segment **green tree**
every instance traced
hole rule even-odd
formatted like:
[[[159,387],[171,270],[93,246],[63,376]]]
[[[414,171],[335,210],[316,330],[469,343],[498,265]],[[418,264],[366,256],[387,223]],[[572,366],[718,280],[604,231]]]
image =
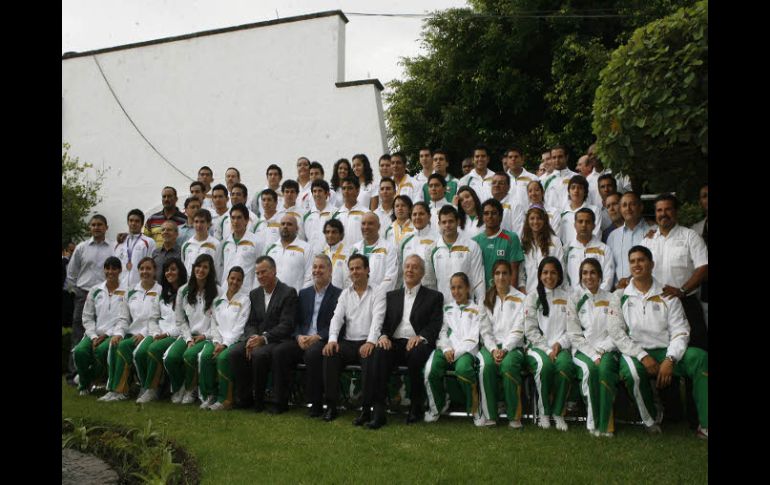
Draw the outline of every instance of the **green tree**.
[[[63,149],[62,156],[62,244],[83,240],[88,234],[88,228],[86,219],[92,208],[102,200],[99,194],[104,178],[104,170],[96,170],[96,176],[92,180],[86,172],[94,167],[88,163],[81,163],[77,157],[73,158],[69,156],[70,145],[66,142],[62,144]]]
[[[403,59],[405,78],[389,83],[385,98],[389,105],[387,117],[391,133],[391,148],[402,150],[414,159],[421,145],[448,149],[455,174],[459,171],[460,162],[477,142],[486,143],[492,151],[492,168],[499,168],[499,156],[509,144],[523,147],[530,168],[534,168],[542,148],[560,142],[572,147],[571,164],[593,142],[591,106],[599,83],[599,72],[606,64],[612,51],[628,39],[634,29],[672,12],[681,5],[693,4],[690,0],[470,0],[472,8],[447,10],[435,13],[425,21],[421,38],[426,55]]]
[[[703,0],[691,7],[685,8],[636,30],[627,43],[613,52],[609,63],[601,73],[593,109],[593,128],[598,140],[598,154],[613,170],[628,173],[635,188],[651,192],[676,191],[683,201],[696,195],[700,185],[707,178],[708,156],[708,2]]]

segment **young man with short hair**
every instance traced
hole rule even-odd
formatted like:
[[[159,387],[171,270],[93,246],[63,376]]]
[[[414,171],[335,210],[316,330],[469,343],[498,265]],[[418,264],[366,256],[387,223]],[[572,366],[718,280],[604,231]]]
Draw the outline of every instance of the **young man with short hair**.
[[[213,170],[207,166],[202,166],[198,172],[197,181],[201,182],[204,186],[203,192],[202,207],[212,211],[214,207],[213,204],[211,191],[214,179],[213,174]]]
[[[123,269],[120,275],[120,283],[122,287],[129,288],[133,288],[139,281],[139,273],[138,264],[143,258],[151,255],[156,246],[155,241],[149,237],[141,234],[145,218],[143,212],[138,209],[133,209],[127,214],[128,234],[124,241],[115,245],[114,251],[115,255],[121,262]]]
[[[689,345],[691,328],[680,300],[666,291],[663,283],[653,276],[653,268],[664,261],[653,261],[653,253],[645,246],[635,246],[627,253],[632,276],[630,283],[626,287],[615,292],[621,303],[621,316],[608,320],[608,332],[622,354],[620,362],[620,376],[625,382],[630,396],[636,403],[642,420],[650,433],[661,433],[662,411],[655,405],[650,378],[656,378],[656,388],[661,389],[669,386],[673,378],[688,377],[693,381],[693,396],[699,420],[697,437],[708,440],[708,352]]]
[[[371,211],[357,203],[360,187],[360,182],[357,176],[349,176],[341,182],[341,186],[343,197],[343,203],[339,208],[332,216],[332,219],[340,220],[345,228],[344,242],[346,246],[351,247],[360,241],[363,237],[361,231],[363,216]]]
[[[335,209],[328,204],[328,197],[330,188],[327,182],[323,180],[314,180],[311,185],[311,191],[312,197],[310,205],[312,208],[306,212],[303,218],[303,225],[307,241],[311,248],[313,254],[319,254],[325,245],[324,232],[324,224],[331,219]]]
[[[233,232],[220,246],[222,274],[228,275],[231,268],[239,265],[244,271],[244,277],[241,292],[247,293],[255,288],[255,266],[257,258],[263,254],[264,244],[263,240],[247,230],[249,211],[245,204],[236,204],[230,210],[230,218]],[[226,281],[226,275],[221,280]]]
[[[230,189],[230,208],[234,205],[241,203],[245,205],[248,200],[248,188],[243,184],[237,181]],[[249,219],[247,227],[248,231],[252,232],[258,220],[258,216],[253,212],[249,210]],[[223,237],[226,238],[232,231],[231,225],[226,225],[223,229]]]
[[[491,188],[491,197],[500,202],[503,208],[503,219],[501,225],[502,228],[517,235],[522,233],[527,204],[511,193],[510,186],[510,176],[504,172],[498,172],[492,177]]]
[[[482,214],[485,230],[472,238],[480,246],[484,267],[485,289],[494,286],[492,267],[497,260],[502,259],[510,263],[512,277],[511,286],[518,289],[518,270],[520,263],[525,259],[518,235],[512,232],[502,229],[501,225],[504,210],[500,202],[490,197],[482,205]]]
[[[508,149],[505,154],[504,161],[504,169],[511,179],[510,188],[510,192],[525,212],[529,205],[527,194],[527,187],[530,182],[539,179],[536,175],[527,171],[524,167],[524,159],[522,150],[515,146]]]
[[[280,197],[271,189],[266,189],[261,192],[261,201],[260,205],[262,209],[262,213],[252,231],[262,242],[265,247],[280,239],[280,219],[277,212],[277,204]]]
[[[568,187],[573,176],[578,175],[567,167],[569,156],[565,145],[556,145],[551,150],[551,162],[554,171],[544,178],[541,178],[545,192],[545,201],[547,206],[553,207],[559,209],[563,208],[568,202]]]
[[[279,206],[277,216],[279,220],[285,215],[290,215],[295,218],[298,231],[297,237],[305,242],[306,238],[304,229],[303,218],[304,214],[301,208],[297,203],[300,190],[300,185],[294,180],[288,179],[283,182],[281,187],[284,199],[282,206]]]
[[[267,189],[270,189],[276,193],[276,202],[279,206],[283,204],[283,198],[280,194],[280,186],[282,178],[282,169],[277,164],[270,164],[266,171],[267,184],[263,190],[258,192],[254,195],[251,201],[248,205],[249,209],[256,214],[261,217],[263,216],[261,206],[261,196],[263,191]]]
[[[349,284],[348,271],[347,263],[353,247],[346,246],[343,241],[345,229],[341,222],[335,219],[328,219],[323,226],[323,232],[325,239],[325,243],[321,252],[329,257],[332,264],[332,285],[345,289]]]
[[[396,184],[390,177],[384,177],[379,184],[379,206],[373,211],[378,217],[380,221],[380,234],[383,238],[392,221],[392,217],[396,192]]]
[[[594,232],[595,224],[595,216],[593,210],[586,208],[581,208],[576,212],[574,220],[575,237],[564,247],[565,255],[565,279],[568,286],[574,289],[579,289],[581,280],[579,270],[583,260],[590,257],[596,259],[601,265],[603,277],[600,288],[606,291],[612,291],[615,269],[612,254],[606,244],[596,237]]]
[[[188,239],[194,235],[195,231],[193,225],[193,217],[202,206],[201,200],[194,196],[190,196],[185,200],[184,207],[184,213],[188,220],[182,225],[178,227],[179,236],[178,237],[178,243],[181,245],[185,243]]]
[[[226,228],[230,223],[230,214],[227,206],[229,200],[227,188],[223,184],[218,184],[211,189],[212,194],[211,198],[214,208],[212,215],[212,219],[210,232],[217,240],[222,241],[226,239]]]
[[[416,184],[412,177],[406,172],[406,166],[407,162],[406,157],[402,152],[398,152],[391,155],[391,166],[393,175],[393,179],[396,184],[396,195],[407,195],[414,202],[421,200],[421,195],[416,193]]]
[[[217,267],[215,269],[218,282],[226,282],[227,277],[222,275],[221,266],[221,256],[219,253],[221,242],[209,234],[209,230],[211,223],[211,215],[209,211],[205,209],[201,209],[193,216],[193,223],[195,231],[195,235],[182,245],[181,252],[182,260],[188,275],[193,275],[193,265],[197,257],[202,254],[207,254],[211,255],[215,262]]]
[[[459,186],[461,187],[467,185],[474,189],[481,202],[491,198],[491,182],[495,173],[487,168],[490,160],[489,155],[489,151],[487,147],[482,145],[477,145],[473,151],[473,159],[474,169],[466,175],[460,179]]]
[[[419,199],[425,201],[429,200],[425,196],[424,188],[427,184],[428,178],[433,172],[433,163],[431,150],[427,147],[419,148],[419,156],[418,160],[421,168],[421,170],[412,177],[415,185],[414,193],[419,193],[421,198]]]
[[[426,201],[428,201],[431,211],[431,224],[435,229],[437,233],[441,232],[439,221],[439,212],[442,207],[452,204],[446,199],[446,194],[447,182],[441,174],[435,173],[430,176],[426,185],[427,191],[427,196]]]

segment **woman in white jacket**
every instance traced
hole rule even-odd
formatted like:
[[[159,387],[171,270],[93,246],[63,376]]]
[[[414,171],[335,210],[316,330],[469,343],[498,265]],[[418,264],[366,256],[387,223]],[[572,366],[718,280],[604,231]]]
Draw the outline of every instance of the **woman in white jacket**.
[[[123,306],[124,317],[121,321],[121,325],[116,334],[112,339],[110,351],[116,353],[115,358],[110,360],[109,365],[110,377],[107,388],[109,392],[98,400],[102,401],[116,401],[128,399],[132,367],[136,368],[140,384],[145,382],[148,355],[147,351],[153,340],[149,335],[150,324],[156,324],[160,316],[159,298],[161,289],[160,285],[155,281],[156,265],[152,257],[143,257],[138,264],[138,269],[140,280],[134,287],[129,290]]]
[[[160,318],[155,325],[151,320],[149,332],[153,340],[149,347],[145,380],[142,384],[146,391],[137,399],[137,403],[145,403],[155,400],[159,397],[159,389],[164,376],[163,358],[173,349],[181,356],[186,348],[184,340],[179,338],[181,334],[176,324],[175,311],[177,293],[181,286],[187,284],[187,273],[183,262],[178,258],[169,258],[163,264],[160,298],[159,302],[160,310]],[[181,401],[183,385],[183,371],[178,379],[171,379],[171,392],[177,403]]]
[[[587,428],[592,435],[611,437],[614,432],[614,422],[612,409],[619,376],[619,353],[608,332],[608,321],[612,318],[619,318],[620,312],[619,297],[599,288],[603,277],[600,263],[596,259],[587,258],[580,265],[581,282],[579,290],[574,292],[570,298],[570,306],[574,312],[574,317],[566,323],[570,339],[577,376],[581,383],[581,389],[587,408]]]
[[[183,350],[171,346],[164,359],[164,364],[172,380],[184,379],[183,389],[179,393],[181,400],[177,401],[177,395],[171,398],[173,403],[191,404],[195,402],[198,377],[198,355],[203,349],[207,337],[210,337],[214,301],[219,295],[219,289],[216,284],[216,278],[213,258],[207,254],[202,254],[197,257],[193,267],[193,274],[188,283],[178,291],[175,312],[176,323],[182,338],[186,345]]]
[[[480,321],[483,316],[483,308],[470,302],[470,284],[467,276],[463,273],[455,273],[450,279],[450,287],[454,302],[444,306],[444,320],[435,349],[426,363],[424,377],[429,403],[429,408],[424,417],[425,422],[435,422],[448,407],[444,382],[444,376],[447,370],[453,369],[466,398],[466,412],[472,415],[477,426],[485,425],[480,419],[478,407],[479,398],[477,384],[476,367],[480,328]]]
[[[126,290],[120,286],[121,261],[116,257],[110,255],[103,264],[105,278],[105,282],[95,286],[88,292],[83,312],[84,337],[73,350],[73,359],[77,370],[79,383],[78,388],[80,395],[89,395],[92,381],[107,374],[111,336],[116,335],[117,328],[122,325],[121,321],[125,316],[122,307],[126,294]]]
[[[550,419],[552,415],[557,429],[565,432],[568,428],[563,416],[571,383],[574,378],[574,368],[570,351],[570,342],[567,332],[567,322],[574,317],[573,312],[569,305],[569,292],[562,287],[564,278],[562,265],[556,257],[548,256],[542,260],[539,266],[537,291],[527,295],[525,303],[525,335],[530,344],[526,359],[529,369],[533,372],[538,393],[537,405],[540,416],[538,424],[543,429],[550,428]]]
[[[521,239],[522,249],[524,253],[524,262],[519,267],[519,290],[527,294],[535,292],[538,282],[538,267],[543,258],[547,256],[552,256],[562,261],[564,253],[561,241],[556,235],[550,224],[548,216],[542,206],[533,206],[527,211]]]
[[[524,336],[524,304],[526,296],[511,285],[512,279],[510,263],[499,259],[492,267],[494,286],[487,291],[484,303],[486,308],[485,315],[481,322],[481,335],[483,346],[480,351],[480,389],[482,414],[486,420],[497,421],[497,398],[498,379],[502,377],[504,398],[506,403],[506,411],[510,428],[521,429],[521,387],[522,383],[521,372],[525,357]]]
[[[238,341],[244,330],[250,311],[250,299],[248,293],[240,293],[244,278],[244,270],[239,266],[233,266],[227,276],[227,289],[225,293],[215,299],[211,335],[211,341],[206,341],[200,357],[200,385],[203,401],[201,408],[214,410],[231,409],[233,402],[234,376],[230,369],[229,356],[229,347]]]

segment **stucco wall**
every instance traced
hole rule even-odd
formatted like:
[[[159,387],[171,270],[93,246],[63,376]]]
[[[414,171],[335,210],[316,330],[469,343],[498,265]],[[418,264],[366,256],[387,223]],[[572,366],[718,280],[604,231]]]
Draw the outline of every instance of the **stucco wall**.
[[[261,189],[265,182],[264,172],[271,162],[281,165],[285,177],[296,177],[295,158],[303,155],[323,163],[328,180],[334,160],[363,151],[375,162],[385,150],[385,133],[379,89],[373,84],[337,87],[344,79],[344,44],[345,20],[337,14],[317,18],[215,34],[71,58],[62,60],[62,140],[71,144],[71,155],[109,169],[103,190],[104,200],[96,209],[108,217],[111,237],[125,230],[125,214],[134,206],[146,211],[159,208],[161,187],[168,184],[177,188],[181,204],[200,165],[209,165],[214,169],[215,183],[224,181],[224,170],[230,166],[238,167],[250,192]],[[146,138],[146,142],[129,120],[123,108]],[[149,143],[179,170],[162,159]],[[111,93],[96,60],[115,94]]]

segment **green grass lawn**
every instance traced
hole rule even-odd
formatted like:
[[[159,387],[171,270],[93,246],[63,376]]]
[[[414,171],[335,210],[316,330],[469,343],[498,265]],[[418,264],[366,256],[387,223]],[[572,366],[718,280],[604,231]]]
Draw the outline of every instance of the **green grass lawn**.
[[[62,380],[62,416],[141,427],[151,419],[154,427],[184,446],[197,459],[203,483],[393,483],[421,482],[438,483],[476,483],[550,482],[588,483],[595,482],[626,483],[706,483],[708,478],[708,443],[696,438],[684,423],[664,426],[664,435],[650,436],[639,426],[618,424],[614,439],[597,439],[588,434],[583,423],[570,423],[570,431],[542,430],[525,419],[525,429],[518,431],[508,428],[504,419],[496,428],[476,429],[469,418],[443,418],[437,423],[406,426],[402,416],[389,415],[388,426],[375,431],[352,427],[353,413],[347,412],[331,424],[307,418],[302,408],[277,416],[240,410],[221,412],[202,411],[196,406],[171,405],[168,401],[139,405],[132,401],[102,403],[94,396],[81,397]]]

